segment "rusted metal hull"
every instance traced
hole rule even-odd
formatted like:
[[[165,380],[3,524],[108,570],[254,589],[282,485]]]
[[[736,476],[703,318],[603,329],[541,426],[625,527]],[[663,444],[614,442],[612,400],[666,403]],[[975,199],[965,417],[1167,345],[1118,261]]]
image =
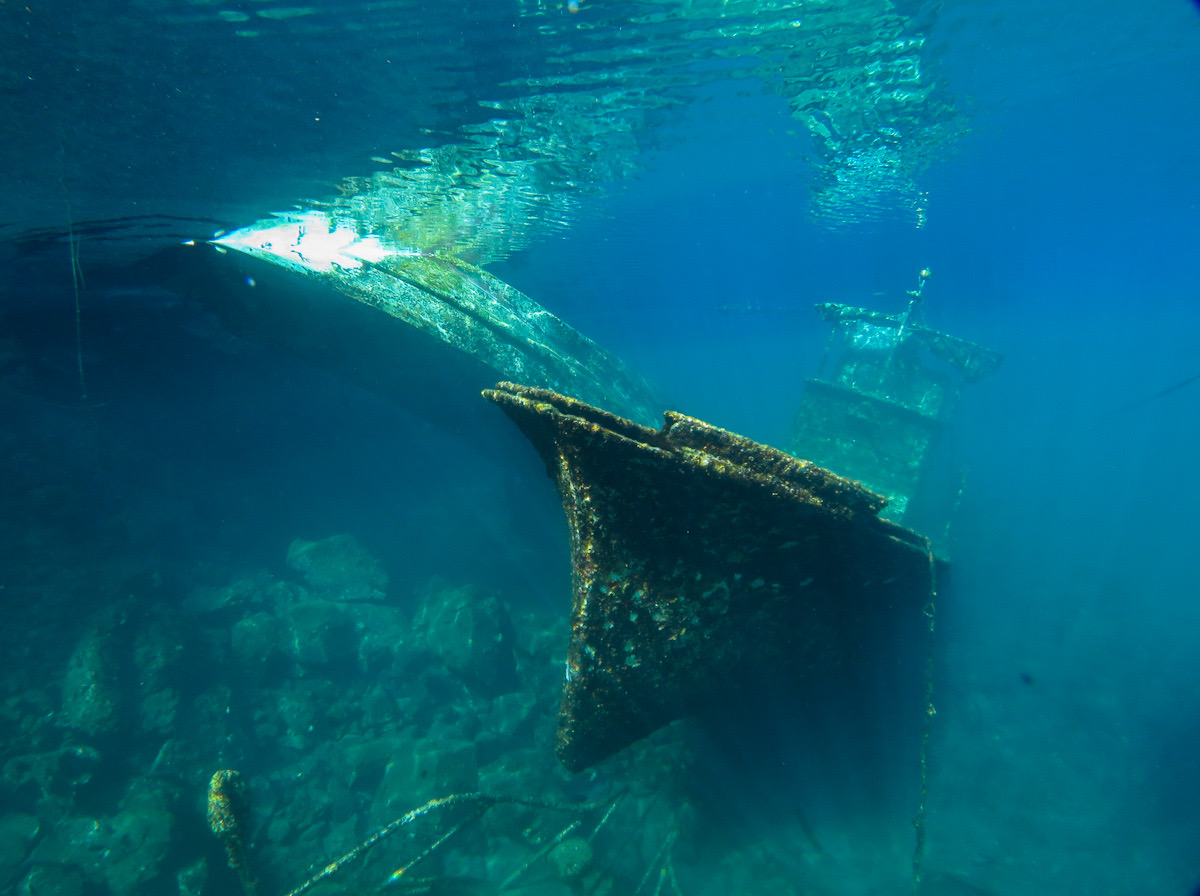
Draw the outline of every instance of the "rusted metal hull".
[[[860,632],[892,614],[917,615],[931,593],[934,562],[925,538],[876,516],[884,499],[859,485],[788,454],[670,411],[661,430],[650,429],[550,391],[503,383],[484,393],[513,419],[539,451],[559,489],[568,521],[573,572],[571,630],[558,731],[558,755],[569,770],[583,770],[677,718],[744,698],[757,682],[800,686],[845,662]]]

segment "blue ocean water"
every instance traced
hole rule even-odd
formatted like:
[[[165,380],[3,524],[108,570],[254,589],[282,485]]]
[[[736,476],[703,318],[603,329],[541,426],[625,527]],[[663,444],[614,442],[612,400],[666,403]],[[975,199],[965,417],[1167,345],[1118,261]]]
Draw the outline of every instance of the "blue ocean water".
[[[1200,245],[1200,11],[1194,3],[827,2],[346,2],[77,2],[0,5],[0,178],[0,597],[4,611],[0,688],[0,887],[11,893],[232,893],[242,884],[204,818],[209,775],[233,767],[249,782],[245,845],[262,893],[286,893],[402,813],[455,790],[562,801],[567,810],[491,808],[389,889],[437,893],[1189,894],[1200,884],[1200,719],[1196,534]],[[925,639],[845,674],[853,689],[757,708],[734,745],[678,722],[594,772],[568,775],[553,754],[572,581],[561,507],[542,463],[518,431],[481,399],[460,426],[407,409],[353,375],[245,334],[207,306],[170,250],[295,209],[336,211],[361,227],[478,263],[632,366],[670,408],[784,448],[830,332],[812,305],[835,301],[900,314],[923,268],[925,324],[1004,353],[997,372],[967,387],[946,439],[946,465],[964,484],[949,530],[950,572],[937,597],[932,701],[889,702],[893,680],[923,682]],[[407,828],[319,884],[325,892],[371,892],[461,819],[432,818],[407,841]],[[447,406],[490,383],[439,379]],[[914,884],[915,816],[923,840]]]

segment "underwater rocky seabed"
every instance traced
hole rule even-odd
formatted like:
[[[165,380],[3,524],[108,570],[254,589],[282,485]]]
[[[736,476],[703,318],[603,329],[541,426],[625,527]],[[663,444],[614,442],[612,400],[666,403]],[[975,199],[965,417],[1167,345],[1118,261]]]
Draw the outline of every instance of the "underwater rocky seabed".
[[[712,772],[691,775],[685,726],[672,726],[591,772],[570,776],[554,754],[554,731],[567,635],[565,586],[557,607],[521,610],[520,582],[507,594],[450,569],[443,577],[412,579],[412,570],[384,569],[353,535],[295,539],[264,571],[218,547],[238,535],[206,529],[213,521],[188,500],[205,476],[156,453],[153,429],[210,412],[175,390],[169,419],[155,419],[154,404],[105,386],[102,354],[88,355],[92,398],[82,406],[72,384],[74,352],[35,351],[8,337],[0,339],[0,508],[0,592],[5,618],[0,643],[0,891],[18,894],[228,894],[242,888],[206,818],[207,789],[214,771],[236,769],[249,787],[246,821],[249,859],[261,896],[284,895],[386,824],[435,797],[474,791],[525,798],[562,807],[500,805],[471,821],[471,806],[429,812],[314,888],[313,893],[376,892],[390,876],[464,819],[471,822],[387,892],[574,894],[792,892],[798,878],[819,883],[834,865],[799,814],[762,824],[741,816],[723,833],[717,820],[730,801],[702,805]],[[909,836],[900,820],[897,850],[881,877],[903,880]],[[209,369],[206,389],[220,390]]]
[[[409,873],[394,892],[568,894],[703,892],[793,892],[798,868],[821,857],[803,826],[700,860],[695,819],[678,766],[684,751],[676,730],[667,730],[612,760],[600,775],[568,775],[552,753],[564,620],[511,614],[503,601],[471,586],[430,581],[406,610],[388,600],[388,575],[349,535],[294,543],[287,554],[290,579],[258,574],[217,588],[198,588],[174,606],[151,583],[90,614],[64,660],[43,664],[31,632],[25,657],[5,674],[2,706],[6,748],[0,778],[6,809],[0,820],[0,872],[12,893],[234,893],[241,888],[205,823],[205,788],[213,770],[237,768],[249,786],[247,821],[249,862],[262,893],[285,893],[384,825],[437,796],[482,791],[562,806],[496,806]],[[433,811],[312,891],[370,893],[470,812],[458,809]]]

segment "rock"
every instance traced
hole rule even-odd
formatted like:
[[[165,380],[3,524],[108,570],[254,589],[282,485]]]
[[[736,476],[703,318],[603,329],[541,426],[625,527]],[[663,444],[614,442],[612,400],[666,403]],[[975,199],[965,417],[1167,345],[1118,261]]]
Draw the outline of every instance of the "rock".
[[[145,608],[123,599],[100,612],[73,650],[63,682],[62,715],[68,725],[94,739],[120,731],[123,736],[140,721],[140,728],[147,733],[164,734],[172,728],[180,701],[178,686],[183,682],[185,630],[175,610],[156,606]]]
[[[283,723],[283,731],[279,738],[281,744],[293,749],[304,750],[308,747],[312,739],[320,710],[313,699],[311,693],[295,684],[275,692],[271,715]]]
[[[533,688],[541,692],[558,692],[565,674],[564,659],[570,632],[569,625],[560,617],[527,611],[514,621],[517,637],[514,647],[518,665],[518,675],[526,688]]]
[[[265,611],[258,611],[237,621],[231,629],[231,651],[241,673],[248,674],[252,682],[260,684],[274,672],[281,671],[289,652],[287,643],[288,633],[286,625],[275,616]]]
[[[466,740],[451,740],[429,737],[418,742],[414,751],[414,778],[422,799],[453,793],[471,792],[478,789],[478,769],[475,744]]]
[[[230,585],[218,588],[200,587],[193,590],[183,602],[183,609],[197,616],[215,616],[221,618],[233,618],[246,610],[250,606],[263,604],[272,583],[269,574],[261,572],[253,576],[242,579]]]
[[[346,749],[345,754],[351,776],[350,785],[356,792],[366,792],[377,788],[392,757],[395,744],[388,738],[377,738],[352,745]]]
[[[208,871],[206,858],[201,857],[177,872],[176,876],[178,896],[201,896],[207,883]]]
[[[133,651],[133,662],[138,674],[139,684],[144,690],[152,691],[176,684],[182,670],[185,634],[177,618],[168,616],[163,612],[156,612],[140,626],[134,638]]]
[[[406,812],[428,800],[453,793],[469,793],[479,789],[479,767],[475,757],[475,745],[468,740],[445,740],[438,738],[423,738],[417,741],[407,734],[396,741],[397,750],[385,766],[372,808],[372,818],[384,822]]]
[[[30,858],[35,867],[47,867],[60,866],[74,869],[90,883],[103,883],[102,870],[109,854],[111,836],[104,819],[85,816],[68,816],[60,819],[37,844]],[[47,888],[49,881],[38,879],[33,881],[43,888],[32,892],[49,893],[56,892]],[[25,879],[29,883],[34,876],[32,872]]]
[[[502,896],[503,892],[496,881],[485,878],[459,874],[438,874],[432,881],[427,890],[422,891],[428,896]],[[535,890],[531,891],[523,887],[521,891],[523,896],[570,896],[570,894],[558,892],[550,894]]]
[[[25,813],[10,813],[0,817],[0,889],[8,884],[16,875],[28,853],[32,842],[39,830],[39,824],[35,816]]]
[[[288,547],[287,558],[288,566],[302,575],[305,583],[318,597],[336,601],[380,601],[386,597],[388,577],[381,564],[366,551],[352,535],[342,534],[315,541],[296,540]]]
[[[167,734],[170,730],[178,710],[180,699],[179,692],[172,688],[165,688],[151,692],[143,697],[139,708],[143,729],[148,732],[163,734]]]
[[[358,701],[359,718],[366,732],[382,733],[400,726],[410,717],[413,702],[410,698],[399,702],[384,683],[377,682]]]
[[[512,749],[502,754],[499,758],[479,770],[479,790],[490,793],[507,793],[529,795],[546,795],[554,779],[567,777],[548,756],[543,746]],[[501,813],[501,808],[492,812]]]
[[[67,724],[89,735],[110,733],[118,727],[120,709],[119,690],[117,684],[117,663],[110,635],[98,629],[90,629],[78,643],[69,660],[66,674],[64,678],[62,712]]]
[[[325,855],[343,855],[363,840],[357,828],[358,819],[351,815],[346,817],[339,823],[331,824],[322,841],[321,852]]]
[[[416,807],[421,802],[415,789],[413,752],[417,744],[410,727],[386,739],[390,745],[389,756],[383,769],[383,773],[372,799],[370,819],[372,825],[382,825]]]
[[[470,585],[455,589],[436,589],[427,594],[414,626],[424,629],[428,649],[439,657],[448,669],[464,680],[472,690],[487,696],[494,696],[514,690],[518,683],[512,645],[514,639],[511,619],[504,604],[494,596],[482,594]]]
[[[352,617],[340,604],[325,600],[308,600],[280,607],[279,618],[283,626],[283,646],[291,658],[306,671],[321,670],[330,671],[339,670],[345,673],[358,671],[358,635]]]
[[[372,823],[383,824],[419,806],[430,799],[457,793],[475,792],[478,788],[478,770],[474,743],[464,740],[448,740],[435,736],[415,740],[406,732],[393,740],[394,748],[375,793],[371,813]]]
[[[21,882],[17,890],[18,896],[82,896],[84,885],[84,877],[78,868],[61,865],[35,865]]]
[[[168,851],[172,822],[165,795],[156,783],[143,779],[133,784],[115,815],[98,817],[70,816],[59,821],[36,846],[30,859],[39,867],[56,866],[76,869],[81,876],[80,884],[107,887],[114,896],[132,896],[158,874],[159,868]],[[32,871],[21,885],[43,887],[29,892],[46,893],[67,891],[49,889],[51,880],[39,878],[34,881]],[[74,887],[74,877],[56,882],[61,886]]]
[[[155,784],[135,782],[117,814],[108,821],[107,829],[110,840],[109,855],[103,870],[104,877],[115,896],[128,896],[140,892],[141,887],[156,876],[169,848],[172,819],[165,794]]]
[[[582,837],[571,837],[556,845],[551,851],[548,857],[549,863],[559,878],[565,881],[573,880],[582,876],[588,869],[592,863],[593,853],[590,843]]]
[[[293,842],[294,836],[293,826],[289,818],[283,815],[273,815],[267,825],[266,829],[265,840],[277,848],[285,845],[289,845]]]
[[[264,591],[264,601],[266,606],[277,608],[292,603],[300,602],[311,599],[312,595],[303,585],[290,581],[284,580],[272,582]]]
[[[484,725],[484,730],[502,739],[511,739],[522,729],[533,722],[537,708],[537,695],[531,691],[523,690],[501,695],[492,701],[491,711]]]
[[[376,672],[411,662],[414,648],[411,623],[400,610],[392,606],[362,604],[347,608],[358,636],[358,655],[361,667],[365,672]]]
[[[180,699],[178,689],[184,664],[184,633],[177,620],[161,610],[151,615],[138,630],[133,643],[133,665],[136,672],[135,681],[140,696],[139,711],[143,729],[148,732],[166,734],[174,722]]]
[[[92,746],[78,745],[40,753],[23,754],[11,758],[3,765],[2,780],[7,789],[16,791],[33,783],[40,792],[40,798],[58,801],[70,801],[78,788],[88,783],[101,763],[101,754]]]
[[[477,746],[481,764],[490,763],[518,744],[531,742],[536,725],[546,713],[538,713],[539,708],[550,710],[549,706],[539,707],[535,693],[526,689],[501,695],[493,700],[489,710],[479,715],[480,732],[473,738]]]

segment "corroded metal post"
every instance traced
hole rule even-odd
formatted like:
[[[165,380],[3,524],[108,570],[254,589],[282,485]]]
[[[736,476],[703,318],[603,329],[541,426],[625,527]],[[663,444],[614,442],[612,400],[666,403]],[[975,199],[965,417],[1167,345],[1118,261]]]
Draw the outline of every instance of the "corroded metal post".
[[[259,888],[257,880],[252,871],[247,853],[247,830],[248,788],[241,774],[235,770],[218,770],[210,779],[207,801],[207,816],[210,829],[226,849],[228,865],[238,876],[244,896],[258,896]]]
[[[930,594],[933,561],[925,538],[877,516],[886,503],[879,495],[808,462],[672,411],[659,431],[550,391],[503,383],[483,393],[511,417],[539,451],[559,489],[568,521],[573,573],[573,604],[557,745],[559,756],[569,770],[583,770],[677,718],[738,699],[757,681],[801,683],[841,661],[857,630],[896,612],[917,613]]]

